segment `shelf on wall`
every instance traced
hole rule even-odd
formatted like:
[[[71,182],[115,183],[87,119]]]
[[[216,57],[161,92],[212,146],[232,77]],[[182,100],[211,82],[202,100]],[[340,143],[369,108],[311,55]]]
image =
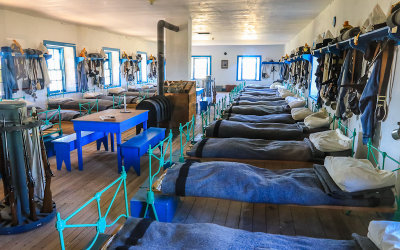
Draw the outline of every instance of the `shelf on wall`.
[[[306,61],[312,62],[312,55],[310,54],[304,54],[302,55],[301,55],[290,58],[289,59],[284,61],[287,65],[288,64],[295,62],[307,60]]]
[[[357,49],[363,53],[367,50],[369,43],[373,41],[382,41],[387,38],[395,41],[399,43],[400,41],[400,30],[396,27],[392,28],[388,27],[384,27],[364,34],[361,34],[358,38],[358,42],[357,46],[355,41],[356,37],[351,38],[347,40],[339,42],[335,44],[329,45],[319,49],[312,51],[312,55],[319,58],[323,54],[332,53],[336,54],[340,53],[340,51],[351,48]]]
[[[3,55],[10,55],[10,53],[12,57],[16,57],[33,58],[39,58],[43,57],[47,60],[51,58],[53,56],[48,54],[43,54],[39,55],[35,54],[34,55],[23,53],[25,54],[23,54],[16,52],[0,52],[2,56]]]
[[[262,64],[265,65],[275,65],[284,64],[281,62],[273,62],[263,61]]]
[[[89,60],[97,60],[108,61],[109,59],[102,58],[88,57],[84,58],[86,57],[76,57],[76,63],[82,62],[82,61],[86,59]]]

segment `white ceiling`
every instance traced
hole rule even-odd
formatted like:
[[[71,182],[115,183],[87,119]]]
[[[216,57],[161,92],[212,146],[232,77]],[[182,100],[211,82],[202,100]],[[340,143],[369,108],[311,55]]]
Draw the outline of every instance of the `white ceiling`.
[[[198,45],[213,44],[211,45],[280,44],[288,42],[295,34],[303,28],[327,6],[331,0],[155,0],[154,4],[150,5],[149,0],[0,0],[0,4],[11,7],[21,8],[42,15],[66,21],[82,24],[101,27],[119,33],[143,37],[150,40],[156,41],[156,25],[158,20],[163,19],[179,22],[192,18],[193,44]],[[207,41],[197,37],[196,32],[211,32],[211,36],[206,36]]]

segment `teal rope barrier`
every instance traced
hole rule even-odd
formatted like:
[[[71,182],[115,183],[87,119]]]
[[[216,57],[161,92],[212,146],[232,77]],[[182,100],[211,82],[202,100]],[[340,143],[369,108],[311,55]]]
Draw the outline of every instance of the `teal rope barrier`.
[[[91,243],[86,249],[91,249],[94,245],[100,233],[104,233],[106,229],[113,226],[118,221],[122,218],[128,218],[129,216],[128,202],[126,184],[126,177],[127,177],[124,166],[122,168],[121,176],[99,192],[97,193],[88,201],[65,219],[62,219],[59,211],[57,214],[56,229],[58,230],[59,234],[61,249],[64,250],[65,246],[63,231],[67,228],[96,227],[96,234]],[[88,224],[67,224],[67,222],[94,201],[97,202],[98,219],[96,223]],[[106,219],[116,198],[116,197],[120,190],[123,184],[124,191],[125,209],[126,209],[125,213],[118,216],[111,224],[107,224]],[[100,203],[102,195],[108,190],[118,183],[118,186],[104,216],[102,216]]]
[[[179,160],[180,162],[184,162],[184,154],[183,150],[190,141],[193,145],[194,144],[195,128],[195,117],[193,116],[191,120],[184,125],[182,126],[181,122],[179,126],[180,138],[180,156]],[[184,140],[185,138],[185,142],[183,142]]]
[[[162,141],[152,148],[150,144],[148,152],[149,156],[149,189],[147,192],[146,207],[144,215],[145,219],[151,206],[155,218],[158,222],[158,217],[154,203],[155,199],[154,193],[152,189],[153,182],[155,177],[160,173],[162,167],[164,168],[172,166],[172,138],[173,136],[171,129],[169,135]],[[159,161],[158,169],[155,174],[152,174],[152,157]],[[158,148],[160,149],[160,157],[158,157],[152,153]],[[165,161],[165,156],[169,151],[169,160]],[[166,146],[164,147],[165,142]]]

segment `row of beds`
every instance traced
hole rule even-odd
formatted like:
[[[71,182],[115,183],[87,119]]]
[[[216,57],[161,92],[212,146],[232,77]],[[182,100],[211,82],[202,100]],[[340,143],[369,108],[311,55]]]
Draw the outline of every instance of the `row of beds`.
[[[326,156],[353,156],[354,132],[352,138],[347,138],[347,143],[342,150],[325,152],[320,150],[320,145],[314,145],[313,137],[318,134],[329,132],[342,133],[338,138],[346,140],[345,135],[341,130],[330,130],[331,126],[335,127],[335,121],[327,117],[325,125],[310,128],[304,116],[314,114],[293,115],[293,111],[302,107],[291,107],[283,97],[281,91],[254,86],[245,88],[220,118],[204,126],[204,138],[194,144],[186,153],[185,161],[173,164],[162,172],[160,167],[158,177],[154,182],[150,177],[151,191],[165,195],[215,198],[255,203],[296,205],[354,210],[358,209],[373,208],[377,211],[393,212],[395,200],[393,185],[374,190],[366,190],[355,192],[346,192],[340,189],[332,179],[323,164]],[[206,223],[187,224],[167,223],[144,219],[129,217],[122,228],[110,239],[104,247],[110,249],[159,249],[163,248],[180,249],[186,248],[197,249],[265,249],[377,249],[378,243],[370,238],[354,234],[352,240],[340,240],[320,239],[296,236],[288,236],[244,231]],[[400,225],[390,222],[372,221],[369,228],[396,228],[400,233]],[[262,162],[266,168],[253,167],[249,162]],[[339,120],[339,126],[344,127]]]

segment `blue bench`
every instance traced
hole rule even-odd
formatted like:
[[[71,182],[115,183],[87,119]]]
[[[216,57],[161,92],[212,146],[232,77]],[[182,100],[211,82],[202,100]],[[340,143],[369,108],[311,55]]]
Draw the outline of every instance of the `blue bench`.
[[[152,127],[139,134],[125,142],[120,146],[121,150],[122,157],[124,158],[124,166],[127,173],[132,165],[134,169],[138,176],[140,176],[140,157],[145,154],[148,150],[150,144],[152,148],[165,138],[165,134],[166,128],[161,128]],[[117,171],[121,172],[120,166]]]
[[[180,198],[178,196],[166,195],[159,194],[155,193],[154,196],[154,204],[157,214],[159,221],[164,222],[172,222],[178,206],[180,202]],[[144,217],[145,210],[147,203],[146,204],[147,195],[147,191],[149,188],[149,184],[146,180],[145,183],[141,185],[139,189],[135,195],[131,198],[130,203],[130,211],[132,217],[140,218]],[[151,208],[147,215],[151,218],[155,219],[152,209]]]
[[[77,149],[77,144],[76,133],[68,135],[52,141],[55,151],[56,155],[57,169],[61,170],[63,161],[64,162],[67,170],[71,172],[71,167],[70,152]],[[98,142],[97,143],[97,150],[99,150],[102,142],[106,151],[108,151],[108,147],[107,134],[101,132],[97,132],[83,131],[81,134],[81,142],[82,146],[86,145],[94,141]]]

